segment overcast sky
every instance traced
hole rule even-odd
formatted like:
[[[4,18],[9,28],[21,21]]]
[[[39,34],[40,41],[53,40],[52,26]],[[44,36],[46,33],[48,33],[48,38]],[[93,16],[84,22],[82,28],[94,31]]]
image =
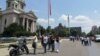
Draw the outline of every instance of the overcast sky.
[[[67,27],[68,27],[67,21],[69,20],[67,18],[69,13],[70,16],[70,25],[71,27],[76,26],[74,27],[80,26],[82,27],[82,31],[87,32],[89,32],[91,30],[91,26],[95,25],[99,26],[100,24],[99,20],[100,22],[100,0],[51,0],[52,8],[52,14],[50,18],[50,26],[52,26],[52,28],[53,28],[59,24],[60,23],[61,23]],[[26,6],[25,10],[27,11],[31,10],[35,12],[34,13],[37,15],[38,19],[38,22],[43,26],[46,28],[48,26],[47,22],[48,24],[47,19],[48,21],[47,17],[48,18],[47,14],[48,16],[48,0],[26,0]],[[5,0],[0,0],[0,8],[2,8],[4,10],[6,6]]]

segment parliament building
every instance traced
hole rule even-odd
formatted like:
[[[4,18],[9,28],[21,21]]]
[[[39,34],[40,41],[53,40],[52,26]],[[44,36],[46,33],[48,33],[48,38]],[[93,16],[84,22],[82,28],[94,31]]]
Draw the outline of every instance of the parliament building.
[[[0,8],[0,33],[3,33],[4,29],[8,26],[13,23],[18,23],[18,24],[23,26],[23,28],[24,26],[26,30],[31,32],[32,33],[36,32],[37,28],[36,26],[37,26],[36,22],[37,24],[37,16],[33,13],[35,12],[29,11],[30,12],[25,12],[24,7],[25,9],[26,3],[25,5],[25,0],[6,0],[6,9],[5,10],[1,10]],[[1,6],[1,5],[0,4],[0,6]],[[2,6],[3,6],[3,5],[2,4]]]

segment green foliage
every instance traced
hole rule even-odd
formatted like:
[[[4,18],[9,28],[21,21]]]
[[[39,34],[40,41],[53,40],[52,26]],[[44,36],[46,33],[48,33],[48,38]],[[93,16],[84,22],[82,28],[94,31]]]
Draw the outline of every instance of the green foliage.
[[[46,30],[47,33],[50,33],[51,31],[51,26],[48,26]]]
[[[57,35],[61,37],[65,37],[68,36],[68,30],[64,25],[63,27],[61,23],[56,27],[55,27],[53,31],[52,31],[54,35]]]
[[[17,23],[13,23],[6,28],[5,29],[3,33],[3,36],[9,37],[10,35],[10,37],[23,36],[27,36],[31,34],[31,33],[26,31],[23,27],[23,26],[17,24]]]
[[[81,36],[86,36],[86,34],[87,33],[83,32],[82,31]]]
[[[40,25],[37,27],[39,27],[36,32],[37,32],[37,33],[42,35],[46,33],[46,31],[44,27]]]
[[[70,27],[70,35],[75,36],[81,36],[82,31],[81,33],[81,27]]]
[[[92,32],[90,32],[86,35],[89,36],[93,36],[96,35]]]
[[[44,29],[46,28],[42,28],[44,27],[39,25],[39,30],[38,28],[37,33],[41,33],[41,35],[46,34],[50,34],[57,35],[61,37],[64,37],[69,36],[69,32],[68,28],[67,28],[60,23],[58,23],[60,24],[56,27],[52,29],[51,26],[48,26],[46,30]],[[81,27],[74,27],[76,28],[72,28],[70,34],[74,36],[75,36],[79,35],[80,37],[81,33]]]
[[[69,36],[68,35],[68,31],[65,29],[63,29],[58,32],[58,36],[63,37]]]

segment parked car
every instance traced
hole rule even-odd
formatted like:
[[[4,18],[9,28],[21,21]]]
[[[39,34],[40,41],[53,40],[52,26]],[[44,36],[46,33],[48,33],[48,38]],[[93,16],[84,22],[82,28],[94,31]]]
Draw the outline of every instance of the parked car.
[[[95,40],[96,42],[100,42],[100,35],[95,35]]]

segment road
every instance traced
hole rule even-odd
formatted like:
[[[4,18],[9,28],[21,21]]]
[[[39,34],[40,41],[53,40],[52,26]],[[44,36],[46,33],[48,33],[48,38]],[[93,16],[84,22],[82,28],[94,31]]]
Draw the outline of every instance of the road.
[[[48,51],[45,55],[43,52],[43,49],[41,48],[37,49],[37,54],[33,56],[85,56],[89,56],[88,47],[81,45],[79,41],[72,42],[68,40],[64,39],[61,43],[60,48],[60,52],[59,53],[53,52]],[[30,52],[31,54],[25,55],[27,54],[21,55],[24,56],[32,56],[34,55],[32,53],[33,53],[31,49]]]
[[[75,41],[75,42],[70,41],[68,39],[64,39],[61,41],[61,44],[60,44],[60,52],[59,53],[56,53],[56,52],[50,52],[49,50],[46,54],[43,53],[44,52],[42,47],[40,47],[37,49],[36,55],[33,54],[33,49],[31,48],[31,45],[28,45],[29,48],[30,50],[30,54],[27,55],[27,54],[24,54],[20,56],[100,56],[100,43],[95,43],[95,42],[92,42],[92,45],[91,46],[83,46],[83,45],[81,45],[80,41]],[[0,56],[8,56],[8,51],[7,48],[0,49]],[[5,55],[7,53],[7,55]],[[5,50],[5,51],[4,51]],[[5,53],[5,54],[4,53]]]
[[[100,56],[100,43],[93,42],[91,47],[87,47],[89,54],[89,56]]]

